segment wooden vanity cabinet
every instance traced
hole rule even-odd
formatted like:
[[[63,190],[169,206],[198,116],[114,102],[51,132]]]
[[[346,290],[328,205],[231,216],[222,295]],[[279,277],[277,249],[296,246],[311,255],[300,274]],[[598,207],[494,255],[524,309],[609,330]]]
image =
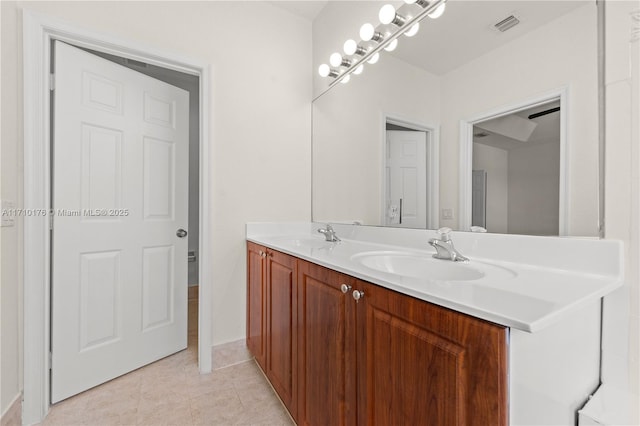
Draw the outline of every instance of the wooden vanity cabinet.
[[[357,316],[356,320],[358,385],[358,425],[379,425],[402,424],[443,426],[452,425],[485,425],[500,426],[508,424],[507,329],[409,296],[358,280],[353,289],[365,293],[357,303],[353,300]]]
[[[276,391],[294,419],[297,419],[297,376],[298,372],[297,363],[296,298],[297,259],[282,253],[268,249],[267,253],[266,340],[266,348],[267,352],[265,373]]]
[[[306,261],[268,250],[266,257],[266,295],[263,307],[265,327],[259,328],[251,319],[255,314],[247,313],[247,344],[254,344],[249,331],[262,329],[266,340],[266,375],[299,425],[483,425],[502,426],[508,424],[507,328],[463,314],[371,284]],[[256,262],[256,267],[248,266],[248,272],[256,274],[258,260],[251,257],[251,246],[248,256]],[[253,301],[250,288],[247,307],[261,305]],[[354,291],[361,292],[360,300],[353,299]],[[256,284],[249,274],[249,287]]]
[[[247,242],[247,288],[246,303],[247,307],[246,320],[246,343],[249,350],[254,356],[257,362],[264,371],[266,367],[266,248],[251,242]]]
[[[247,347],[254,355],[258,363],[294,419],[297,417],[297,381],[296,298],[297,259],[247,241]]]
[[[353,278],[309,262],[298,260],[298,381],[298,425],[356,425],[356,362],[355,315],[350,292],[344,293],[341,286],[350,291],[355,281]]]

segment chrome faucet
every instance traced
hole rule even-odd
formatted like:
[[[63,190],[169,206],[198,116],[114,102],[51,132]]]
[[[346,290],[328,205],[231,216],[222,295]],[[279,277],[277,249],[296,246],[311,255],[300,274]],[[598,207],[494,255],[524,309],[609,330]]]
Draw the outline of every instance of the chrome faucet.
[[[466,262],[470,260],[462,255],[456,250],[450,237],[451,228],[444,227],[437,230],[439,237],[438,239],[434,238],[430,239],[428,243],[435,248],[437,253],[433,255],[434,258],[439,259],[448,260],[456,262]]]
[[[339,242],[340,240],[337,236],[331,224],[327,224],[325,228],[319,228],[317,231],[325,236],[325,240],[329,242]]]

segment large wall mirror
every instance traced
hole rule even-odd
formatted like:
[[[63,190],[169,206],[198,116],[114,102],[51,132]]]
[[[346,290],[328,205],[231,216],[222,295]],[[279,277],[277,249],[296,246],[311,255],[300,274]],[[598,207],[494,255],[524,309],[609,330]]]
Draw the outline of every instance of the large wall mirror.
[[[352,76],[348,83],[327,88],[333,78],[314,76],[312,214],[315,221],[432,229],[443,226],[465,231],[485,229],[489,232],[543,235],[598,236],[599,195],[598,158],[598,9],[595,1],[449,1],[441,18],[421,20],[419,33],[412,37],[400,36],[396,50],[382,52],[376,64],[365,64],[362,74]],[[379,1],[329,2],[314,22],[313,53],[315,69],[350,39],[360,42],[359,29],[364,22],[378,23]],[[403,2],[391,2],[398,8],[417,7]]]

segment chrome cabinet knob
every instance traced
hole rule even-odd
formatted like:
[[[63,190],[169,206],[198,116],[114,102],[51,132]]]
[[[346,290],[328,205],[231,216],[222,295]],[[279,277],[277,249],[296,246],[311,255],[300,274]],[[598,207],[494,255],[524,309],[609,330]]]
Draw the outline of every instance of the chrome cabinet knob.
[[[176,235],[180,238],[183,238],[187,236],[187,231],[181,228],[176,231]]]
[[[340,288],[343,294],[346,294],[351,288],[352,287],[346,284],[342,284]]]
[[[356,302],[360,300],[360,299],[364,297],[364,291],[354,290],[352,294],[352,296]]]

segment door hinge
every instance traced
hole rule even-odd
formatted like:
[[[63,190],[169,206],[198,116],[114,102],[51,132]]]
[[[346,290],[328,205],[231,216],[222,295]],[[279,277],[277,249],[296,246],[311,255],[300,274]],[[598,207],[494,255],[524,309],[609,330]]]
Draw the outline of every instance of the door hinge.
[[[49,88],[51,91],[55,90],[55,74],[51,73],[49,77]]]
[[[52,370],[52,352],[49,352],[48,357],[48,369],[51,370]]]
[[[50,214],[49,217],[49,230],[53,230],[53,223],[54,219],[53,214]]]

